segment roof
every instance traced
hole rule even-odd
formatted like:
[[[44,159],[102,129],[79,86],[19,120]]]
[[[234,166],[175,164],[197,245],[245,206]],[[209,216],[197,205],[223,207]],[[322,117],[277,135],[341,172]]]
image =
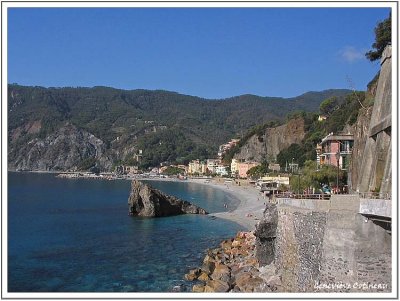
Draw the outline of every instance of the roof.
[[[323,144],[328,141],[346,141],[344,140],[350,141],[348,140],[353,141],[354,139],[354,135],[352,134],[345,134],[341,133],[335,134],[331,133],[322,139],[321,144]]]

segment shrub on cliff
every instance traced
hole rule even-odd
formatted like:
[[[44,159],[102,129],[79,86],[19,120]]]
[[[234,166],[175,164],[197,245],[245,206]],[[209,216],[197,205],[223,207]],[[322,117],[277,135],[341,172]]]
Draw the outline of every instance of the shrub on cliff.
[[[375,28],[375,41],[372,45],[372,48],[376,49],[368,51],[365,55],[370,61],[374,61],[380,59],[382,55],[383,51],[387,45],[391,43],[391,13],[388,18],[379,23],[378,24]]]

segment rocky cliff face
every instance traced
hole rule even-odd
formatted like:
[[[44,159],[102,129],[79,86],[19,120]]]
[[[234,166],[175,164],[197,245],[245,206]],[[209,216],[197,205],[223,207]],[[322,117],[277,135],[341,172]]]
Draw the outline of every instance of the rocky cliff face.
[[[391,146],[391,111],[392,89],[391,78],[392,74],[391,53],[391,46],[387,46],[383,54],[381,61],[381,68],[376,88],[370,87],[375,91],[373,107],[365,110],[359,114],[355,129],[355,144],[353,149],[351,171],[351,186],[352,190],[360,192],[370,192],[391,193],[391,159],[392,155]]]
[[[132,182],[130,195],[128,201],[130,215],[148,217],[159,217],[186,214],[208,214],[205,210],[191,203],[163,193],[139,181],[135,180]]]
[[[362,161],[363,159],[365,146],[368,139],[371,115],[372,111],[372,107],[367,107],[369,108],[361,109],[356,122],[353,127],[351,131],[354,135],[354,144],[352,152],[351,163],[351,171],[349,175],[350,185],[351,189],[355,191],[358,189],[358,182],[362,175],[360,174]]]
[[[111,168],[113,162],[105,154],[105,146],[103,141],[86,131],[80,129],[70,124],[66,124],[55,132],[43,138],[34,138],[21,146],[10,143],[8,154],[8,169],[13,170],[38,170],[42,171],[59,170],[74,170],[86,159],[91,158],[95,158],[103,169]],[[19,135],[15,131],[13,135]],[[37,129],[37,125],[33,130]]]
[[[264,159],[271,161],[275,160],[280,151],[288,147],[292,144],[301,142],[305,135],[304,120],[300,118],[290,120],[287,124],[285,124],[274,128],[267,128],[262,136],[253,135],[234,157],[235,159],[254,160],[260,162]]]

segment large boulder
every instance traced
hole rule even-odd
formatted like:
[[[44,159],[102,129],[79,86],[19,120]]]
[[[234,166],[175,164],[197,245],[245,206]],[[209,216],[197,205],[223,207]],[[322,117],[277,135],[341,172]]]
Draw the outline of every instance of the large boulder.
[[[133,180],[131,186],[131,190],[128,202],[130,215],[148,217],[159,217],[177,215],[189,213],[190,214],[207,214],[207,212],[203,209],[186,201],[180,199],[173,196],[170,196],[148,185],[136,180]]]
[[[204,292],[225,292],[229,291],[230,287],[228,283],[221,280],[209,280],[208,282],[207,280],[204,290]]]
[[[274,259],[275,247],[276,232],[278,221],[278,214],[276,205],[271,204],[267,203],[267,205],[263,215],[263,217],[257,225],[254,235],[256,236],[256,257],[261,267],[262,266],[267,265],[273,262]]]

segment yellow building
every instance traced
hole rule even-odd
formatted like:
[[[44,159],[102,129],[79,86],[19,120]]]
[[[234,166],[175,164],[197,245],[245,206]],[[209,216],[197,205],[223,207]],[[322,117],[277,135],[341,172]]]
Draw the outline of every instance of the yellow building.
[[[189,164],[188,170],[188,174],[205,174],[207,170],[207,164],[199,160],[192,160]]]
[[[238,166],[239,160],[237,159],[232,159],[231,164],[231,173],[232,175],[236,175],[236,174],[238,171]]]

